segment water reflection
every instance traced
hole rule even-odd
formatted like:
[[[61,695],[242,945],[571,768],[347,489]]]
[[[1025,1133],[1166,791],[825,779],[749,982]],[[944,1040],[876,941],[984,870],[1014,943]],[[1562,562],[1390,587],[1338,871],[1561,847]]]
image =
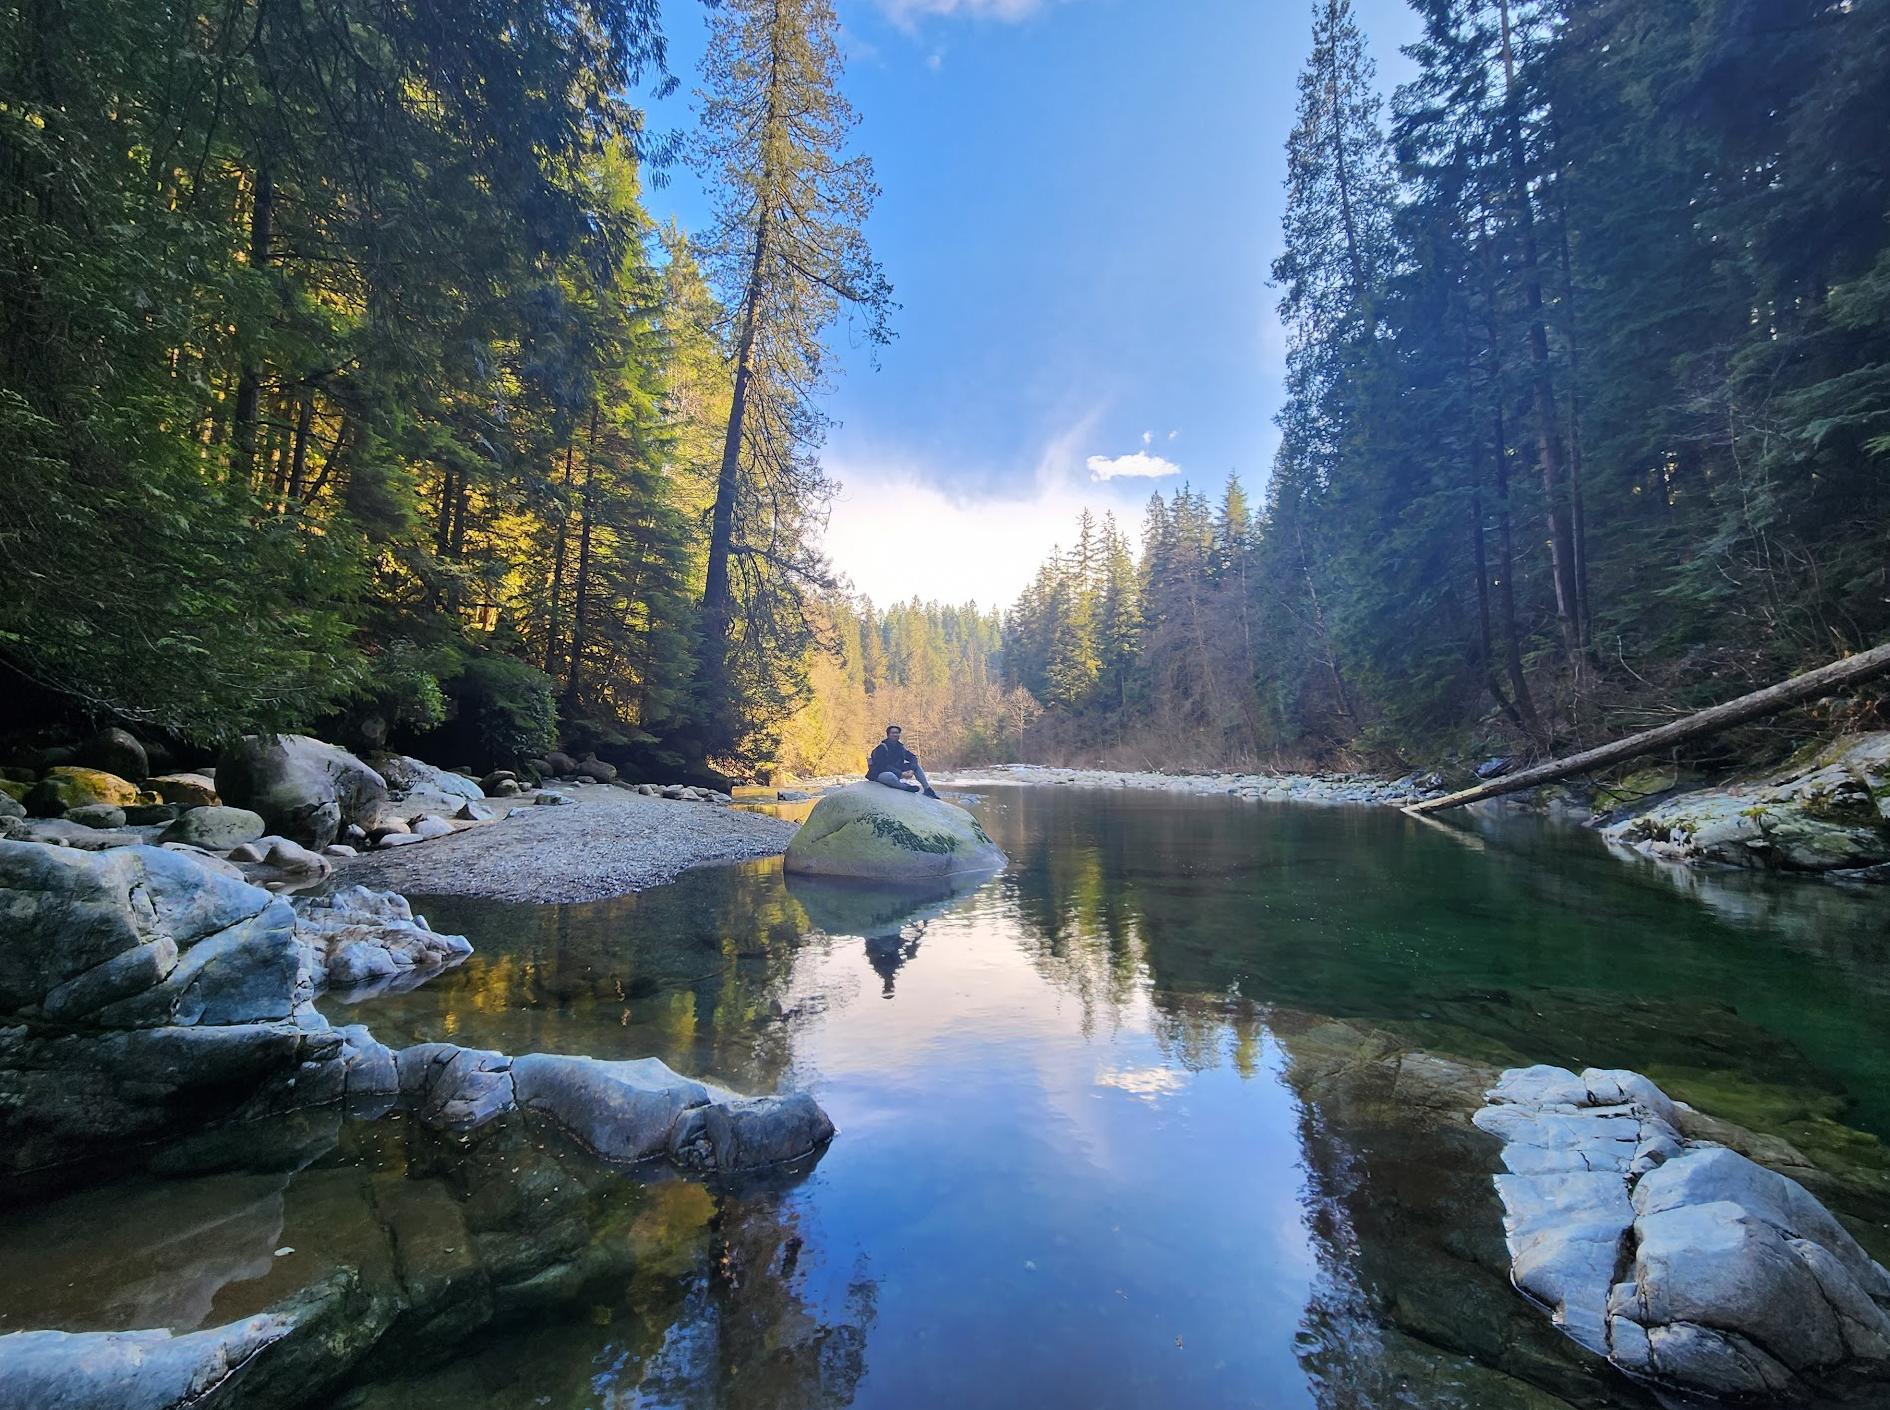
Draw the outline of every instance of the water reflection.
[[[1014,864],[969,892],[915,897],[784,878],[774,862],[704,871],[642,896],[562,909],[425,901],[434,924],[469,934],[478,948],[463,966],[414,991],[324,1007],[397,1043],[444,1037],[481,1047],[643,1056],[747,1090],[811,1089],[840,1126],[839,1139],[804,1181],[741,1191],[637,1180],[563,1155],[556,1139],[441,1144],[396,1123],[343,1129],[282,1174],[126,1187],[102,1203],[50,1206],[0,1235],[0,1264],[49,1269],[0,1299],[8,1327],[37,1315],[75,1326],[242,1315],[336,1267],[356,1268],[368,1288],[473,1290],[429,1318],[404,1317],[345,1403],[362,1407],[608,1407],[1257,1406],[1267,1410],[1548,1410],[1644,1402],[1558,1335],[1509,1288],[1488,1141],[1462,1118],[1494,1066],[1537,1061],[1641,1067],[1699,1105],[1780,1136],[1841,1172],[1834,1197],[1880,1257],[1890,1201],[1890,1033],[1883,1028],[1885,899],[1757,882],[1739,909],[1538,824],[1476,823],[1480,849],[1392,814],[1141,795],[991,788],[979,816]],[[100,1212],[120,1207],[154,1234],[132,1237]]]

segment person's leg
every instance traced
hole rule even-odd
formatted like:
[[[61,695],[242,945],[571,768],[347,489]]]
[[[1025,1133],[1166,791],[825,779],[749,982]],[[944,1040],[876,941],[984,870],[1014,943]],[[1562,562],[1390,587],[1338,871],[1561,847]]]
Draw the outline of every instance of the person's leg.
[[[903,788],[904,784],[898,774],[892,771],[883,771],[875,776],[875,782],[891,788]]]
[[[922,769],[915,760],[912,771],[921,791],[927,796],[938,797]]]

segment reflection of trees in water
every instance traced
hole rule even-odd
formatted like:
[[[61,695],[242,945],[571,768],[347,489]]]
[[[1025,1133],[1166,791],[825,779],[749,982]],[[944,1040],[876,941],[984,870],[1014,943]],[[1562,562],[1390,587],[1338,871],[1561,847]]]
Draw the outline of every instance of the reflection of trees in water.
[[[768,862],[694,870],[668,886],[596,902],[564,906],[506,905],[441,897],[427,905],[436,928],[466,932],[476,950],[460,969],[411,994],[378,1000],[370,1014],[376,1033],[400,1042],[434,1038],[512,1052],[581,1050],[606,1057],[657,1055],[684,1070],[762,1088],[776,1084],[789,1063],[785,1026],[767,1021],[782,1010],[808,919],[782,882],[778,863]]]

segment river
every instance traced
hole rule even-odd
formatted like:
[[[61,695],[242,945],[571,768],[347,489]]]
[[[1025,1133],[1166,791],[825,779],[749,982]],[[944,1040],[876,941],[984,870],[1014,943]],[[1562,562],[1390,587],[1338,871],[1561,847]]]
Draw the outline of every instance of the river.
[[[450,1355],[378,1357],[336,1404],[370,1410],[688,1407],[1464,1407],[1652,1404],[1628,1383],[1583,1369],[1503,1277],[1500,1228],[1479,1136],[1414,1113],[1385,1076],[1416,1052],[1489,1068],[1528,1063],[1634,1067],[1701,1109],[1787,1141],[1867,1188],[1890,1192],[1890,897],[1818,884],[1674,870],[1609,854],[1590,833],[1516,817],[1423,824],[1386,810],[1058,788],[988,787],[974,808],[1013,864],[980,888],[915,904],[783,879],[778,860],[699,870],[669,886],[604,902],[550,908],[416,897],[435,928],[467,933],[476,951],[463,966],[405,994],[322,1002],[331,1020],[367,1023],[382,1041],[643,1057],[746,1091],[811,1090],[841,1130],[813,1170],[741,1189],[616,1174],[559,1214],[562,1238],[634,1246],[637,1266],[522,1318],[474,1305]],[[127,1182],[11,1215],[0,1249],[14,1286],[0,1296],[0,1327],[192,1327],[243,1316],[346,1263],[382,1260],[376,1212],[425,1197],[477,1229],[484,1259],[498,1237],[470,1211],[499,1185],[540,1175],[388,1122],[347,1126],[289,1169]],[[1884,1201],[1844,1211],[1882,1259]],[[545,1236],[514,1208],[497,1221],[518,1242]],[[397,1235],[398,1277],[424,1273]]]

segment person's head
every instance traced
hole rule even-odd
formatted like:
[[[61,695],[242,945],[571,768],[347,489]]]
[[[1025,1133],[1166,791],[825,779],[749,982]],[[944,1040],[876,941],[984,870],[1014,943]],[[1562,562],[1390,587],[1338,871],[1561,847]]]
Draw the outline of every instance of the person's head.
[[[899,742],[902,737],[902,727],[896,724],[889,724],[886,729],[885,737],[888,741],[895,742]]]

